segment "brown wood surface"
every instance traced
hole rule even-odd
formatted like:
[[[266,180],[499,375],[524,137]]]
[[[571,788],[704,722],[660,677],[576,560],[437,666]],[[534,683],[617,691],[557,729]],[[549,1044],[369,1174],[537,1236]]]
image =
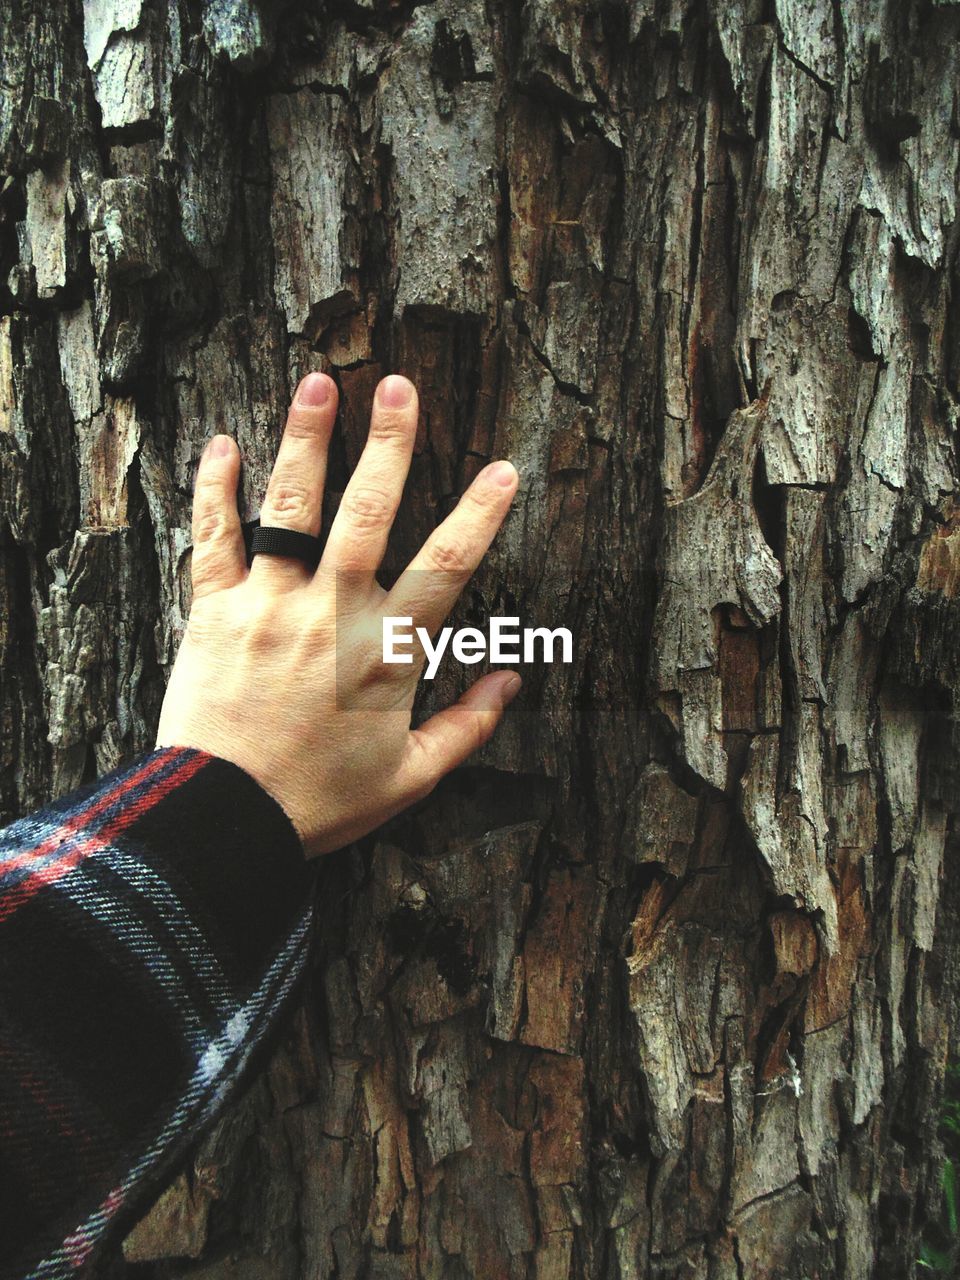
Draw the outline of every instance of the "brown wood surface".
[[[486,459],[511,456],[523,476],[514,512],[457,614],[461,622],[500,613],[574,630],[575,663],[533,669],[494,742],[413,813],[324,864],[314,975],[269,1069],[230,1112],[102,1275],[213,1280],[815,1280],[911,1277],[926,1219],[940,1212],[939,1096],[955,1023],[960,545],[957,442],[960,312],[957,295],[960,6],[948,0],[459,0],[262,4],[245,0],[5,0],[0,12],[0,798],[10,817],[148,747],[188,606],[190,486],[204,441],[230,430],[243,448],[242,515],[256,515],[293,385],[311,367],[336,376],[344,404],[331,472],[331,511],[362,445],[372,387],[392,369],[416,379],[424,412],[388,570],[401,565]],[[477,673],[448,663],[419,710],[442,706]]]

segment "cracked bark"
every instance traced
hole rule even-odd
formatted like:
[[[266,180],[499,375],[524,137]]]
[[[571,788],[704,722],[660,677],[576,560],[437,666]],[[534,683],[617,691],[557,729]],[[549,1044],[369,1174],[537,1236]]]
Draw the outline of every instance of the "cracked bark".
[[[461,621],[501,612],[574,630],[575,664],[533,670],[497,739],[421,808],[325,864],[315,972],[271,1064],[101,1273],[164,1277],[680,1278],[912,1276],[925,1220],[939,1211],[938,1096],[955,1031],[960,533],[957,493],[957,4],[662,0],[285,4],[238,0],[15,0],[0,11],[0,254],[0,801],[10,817],[148,747],[186,611],[191,479],[205,439],[226,428],[243,448],[242,515],[256,515],[291,389],[308,368],[329,369],[342,386],[342,425],[330,472],[333,508],[363,442],[369,394],[380,375],[400,368],[420,385],[423,424],[387,570],[400,565],[488,457],[510,455],[524,478],[515,511],[461,606]],[[474,676],[449,669],[422,698],[426,715]]]

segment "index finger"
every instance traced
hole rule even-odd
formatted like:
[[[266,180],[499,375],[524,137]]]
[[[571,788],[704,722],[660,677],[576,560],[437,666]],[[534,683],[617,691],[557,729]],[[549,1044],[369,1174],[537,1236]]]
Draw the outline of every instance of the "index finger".
[[[388,615],[409,617],[432,633],[439,627],[484,556],[507,514],[519,483],[518,473],[510,461],[500,460],[490,464],[479,473],[448,517],[436,528],[389,592],[381,607]]]

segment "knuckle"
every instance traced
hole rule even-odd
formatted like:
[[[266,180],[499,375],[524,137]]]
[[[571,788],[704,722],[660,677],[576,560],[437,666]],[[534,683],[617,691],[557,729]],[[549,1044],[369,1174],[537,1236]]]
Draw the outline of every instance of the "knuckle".
[[[491,513],[499,510],[502,505],[503,499],[502,492],[497,490],[492,485],[474,484],[464,493],[464,500],[469,507],[479,512],[486,517]]]
[[[398,685],[405,686],[417,682],[424,666],[422,653],[418,654],[415,649],[411,655],[413,659],[413,663],[387,663],[383,661],[382,651],[378,650],[373,656],[377,677],[391,685]]]
[[[311,406],[294,406],[289,412],[284,431],[284,437],[293,440],[302,440],[313,441],[324,438],[326,424],[324,415],[319,407]]]
[[[469,575],[472,570],[466,551],[461,543],[445,539],[439,539],[426,545],[425,552],[431,568],[438,571],[455,575]]]
[[[337,649],[338,631],[336,617],[332,614],[320,612],[312,615],[300,630],[304,644],[312,653],[325,652]]]
[[[389,673],[389,668],[385,668],[376,655],[369,650],[359,655],[356,665],[354,678],[357,688],[365,692],[378,689],[385,685],[391,685],[395,682]]]
[[[497,720],[496,713],[489,708],[475,713],[473,724],[473,731],[474,749],[481,747],[491,736],[496,726]]]
[[[193,527],[193,540],[195,544],[204,544],[220,540],[226,534],[227,524],[227,516],[219,507],[205,506],[194,512]]]
[[[395,509],[394,502],[381,491],[373,488],[363,488],[352,492],[348,489],[341,502],[352,524],[360,528],[378,528],[392,521]]]
[[[416,748],[416,766],[413,771],[418,792],[422,787],[422,795],[429,794],[445,774],[449,771],[442,752],[438,745],[431,739],[415,738]]]
[[[407,441],[415,430],[415,420],[408,409],[380,408],[372,418],[369,434],[369,438],[378,442]]]
[[[415,651],[410,655],[414,659],[413,663],[397,663],[384,661],[382,641],[379,634],[375,636],[364,636],[358,645],[356,651],[356,668],[366,682],[374,684],[384,683],[388,685],[403,684],[409,681],[416,669],[417,655]]]
[[[243,624],[243,643],[254,653],[264,655],[277,648],[279,637],[277,623],[276,602],[264,593],[259,593],[249,605]]]
[[[316,669],[317,664],[325,661],[330,655],[330,647],[324,635],[305,628],[288,646],[287,653],[292,669],[302,675]]]
[[[284,477],[269,482],[266,505],[271,515],[296,524],[309,525],[314,517],[313,505],[310,495],[304,486],[289,478]]]

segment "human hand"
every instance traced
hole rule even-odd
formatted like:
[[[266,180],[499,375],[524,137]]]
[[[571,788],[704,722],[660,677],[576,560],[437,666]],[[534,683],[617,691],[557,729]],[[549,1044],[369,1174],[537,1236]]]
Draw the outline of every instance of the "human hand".
[[[423,662],[390,666],[382,662],[381,617],[403,616],[435,633],[494,538],[516,492],[519,477],[510,462],[494,462],[479,473],[451,514],[437,527],[389,593],[375,579],[409,470],[418,419],[417,391],[407,379],[394,375],[381,380],[375,395],[367,444],[345,491],[316,572],[295,558],[258,554],[248,570],[236,499],[241,457],[233,439],[219,434],[208,444],[198,468],[193,505],[192,607],[162,708],[156,746],[191,746],[231,761],[250,773],[284,808],[301,837],[307,857],[328,852],[360,837],[432,790],[438,781],[488,739],[521,682],[516,672],[499,671],[480,678],[457,703],[411,731],[412,704]],[[262,523],[319,534],[328,446],[337,410],[337,387],[328,375],[313,373],[302,381],[290,412],[261,513]]]

